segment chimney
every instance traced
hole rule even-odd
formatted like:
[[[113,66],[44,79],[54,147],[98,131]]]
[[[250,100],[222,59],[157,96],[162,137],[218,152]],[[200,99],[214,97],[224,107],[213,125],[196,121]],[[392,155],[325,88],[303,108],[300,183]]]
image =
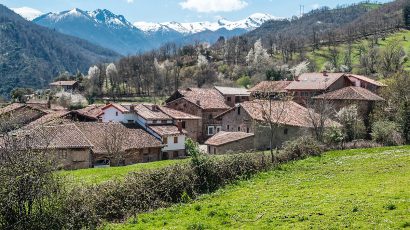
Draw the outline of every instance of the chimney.
[[[131,104],[133,105],[130,105],[130,111],[135,111],[135,105]]]
[[[326,70],[324,71],[323,72],[323,76],[326,76],[324,77],[328,76],[328,74]]]
[[[196,103],[199,107],[201,105],[200,100],[197,100]]]
[[[152,111],[158,111],[158,106],[156,105],[152,105]]]
[[[179,132],[182,133],[182,121],[180,120],[178,121],[177,122],[177,127]]]

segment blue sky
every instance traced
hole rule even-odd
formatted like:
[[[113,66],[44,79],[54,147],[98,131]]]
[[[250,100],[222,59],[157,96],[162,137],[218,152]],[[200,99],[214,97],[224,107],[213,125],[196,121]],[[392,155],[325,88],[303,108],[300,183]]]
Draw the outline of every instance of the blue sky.
[[[123,14],[130,22],[141,21],[155,22],[176,21],[181,22],[204,21],[214,21],[218,18],[223,17],[229,20],[238,20],[246,17],[253,13],[268,13],[280,17],[289,17],[299,14],[299,6],[304,4],[306,12],[318,7],[325,6],[334,7],[341,4],[350,4],[360,2],[360,0],[345,0],[341,1],[331,0],[235,0],[0,0],[0,3],[5,5],[10,8],[29,7],[39,10],[44,13],[51,12],[57,12],[74,8],[79,8],[85,10],[93,10],[99,8],[105,8],[117,14]],[[377,2],[387,2],[390,0],[380,0]]]

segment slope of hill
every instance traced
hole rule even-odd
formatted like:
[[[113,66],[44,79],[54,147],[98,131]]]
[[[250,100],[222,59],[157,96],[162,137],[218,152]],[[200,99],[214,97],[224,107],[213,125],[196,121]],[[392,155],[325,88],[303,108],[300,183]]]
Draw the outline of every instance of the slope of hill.
[[[0,6],[0,95],[4,96],[8,96],[11,90],[16,87],[29,87],[40,88],[45,86],[61,71],[66,71],[73,72],[80,71],[85,72],[89,67],[92,64],[104,61],[118,59],[120,55],[112,51],[92,44],[86,41],[73,37],[61,34],[52,30],[37,25],[24,19],[1,4]]]
[[[198,201],[140,215],[127,224],[112,225],[109,229],[264,229],[339,229],[343,228],[352,229],[366,228],[375,229],[398,229],[410,226],[410,218],[408,214],[410,207],[409,181],[410,177],[410,147],[400,147],[338,151],[330,152],[321,157],[314,157],[303,160],[282,165],[275,170],[260,174],[253,179],[236,184],[220,190],[214,194],[202,196]]]

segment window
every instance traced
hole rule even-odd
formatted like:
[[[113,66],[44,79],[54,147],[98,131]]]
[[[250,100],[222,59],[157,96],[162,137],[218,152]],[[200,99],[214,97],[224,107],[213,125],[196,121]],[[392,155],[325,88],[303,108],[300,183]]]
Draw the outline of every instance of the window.
[[[163,142],[164,144],[168,144],[168,140],[167,137],[163,137]]]
[[[186,127],[186,122],[184,121],[183,120],[181,124],[183,129],[187,128]]]
[[[227,125],[227,131],[229,131],[230,125]]]
[[[214,135],[214,126],[208,126],[208,134],[209,136]]]
[[[216,147],[214,147],[214,153],[216,156]]]
[[[174,138],[174,142],[175,144],[178,143],[178,137],[176,135]]]
[[[128,120],[127,122],[130,124],[134,123],[134,120]]]
[[[288,129],[286,127],[284,130],[284,135],[287,135],[288,133]]]
[[[216,129],[216,133],[220,132],[221,130],[221,126],[217,126]]]
[[[241,107],[238,107],[237,110],[237,114],[240,115],[241,113]]]
[[[251,132],[250,131],[248,126],[246,129],[247,133]]]
[[[68,150],[61,150],[60,153],[60,158],[63,159],[67,159],[67,154],[68,156],[67,151]]]
[[[209,116],[209,120],[213,119],[213,115],[211,114],[209,114],[208,118]]]
[[[118,116],[118,112],[116,112],[116,116]]]
[[[238,127],[238,132],[242,130],[240,129],[242,128]]]
[[[230,102],[231,102],[231,97],[227,97],[227,101]]]
[[[157,122],[157,120],[153,120],[153,124],[156,124]]]

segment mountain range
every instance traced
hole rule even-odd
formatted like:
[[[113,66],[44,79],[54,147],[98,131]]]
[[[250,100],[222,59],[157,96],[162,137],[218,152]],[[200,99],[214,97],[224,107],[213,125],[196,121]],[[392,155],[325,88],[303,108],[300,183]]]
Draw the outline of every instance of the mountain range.
[[[53,29],[59,32],[81,38],[103,47],[108,48],[124,55],[135,54],[157,48],[167,42],[174,42],[178,44],[184,44],[196,41],[214,43],[221,36],[228,38],[240,35],[257,28],[267,21],[277,19],[269,14],[256,13],[245,19],[237,21],[230,21],[226,19],[221,19],[216,22],[199,22],[187,23],[171,22],[157,23],[139,22],[131,23],[123,15],[117,15],[106,9],[99,9],[92,11],[85,11],[76,8],[74,9],[56,13],[47,13],[33,19],[33,23]]]
[[[23,18],[6,7],[0,4],[0,91],[0,96],[8,96],[10,91],[16,87],[24,87],[41,88],[45,86],[61,72],[66,71],[73,73],[79,71],[86,72],[91,65],[103,62],[107,62],[116,60],[120,58],[119,54],[115,52],[75,37],[62,34],[50,29],[38,25]]]

